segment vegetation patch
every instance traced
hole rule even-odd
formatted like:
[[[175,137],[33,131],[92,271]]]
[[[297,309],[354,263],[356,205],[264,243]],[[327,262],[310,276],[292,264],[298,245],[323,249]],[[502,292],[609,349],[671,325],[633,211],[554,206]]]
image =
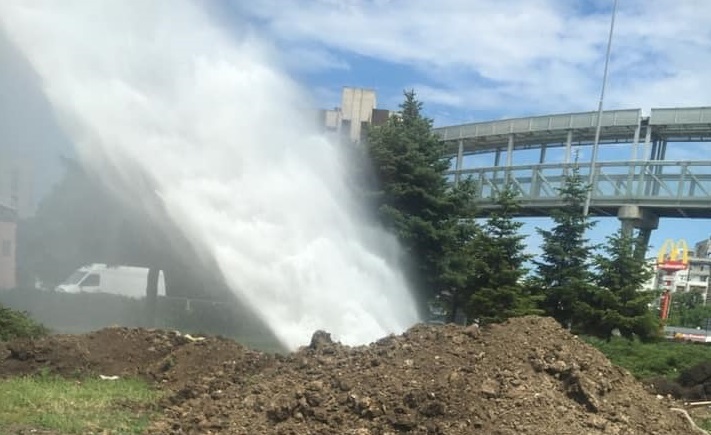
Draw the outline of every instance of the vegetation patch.
[[[144,382],[133,379],[103,380],[99,379],[71,380],[53,376],[38,376],[11,378],[0,381],[0,433],[14,427],[25,427],[54,431],[65,434],[93,433],[107,433],[138,434],[143,432],[153,416],[150,405],[158,399],[160,393],[153,390]]]
[[[677,378],[681,371],[685,370],[701,362],[711,360],[711,347],[700,344],[694,344],[665,341],[648,343],[616,337],[608,341],[591,337],[585,337],[586,341],[600,350],[615,364],[628,370],[638,379],[646,379],[661,376],[669,378]]]
[[[7,341],[16,338],[36,338],[48,334],[48,329],[41,324],[32,319],[27,313],[10,309],[0,304],[0,341]]]

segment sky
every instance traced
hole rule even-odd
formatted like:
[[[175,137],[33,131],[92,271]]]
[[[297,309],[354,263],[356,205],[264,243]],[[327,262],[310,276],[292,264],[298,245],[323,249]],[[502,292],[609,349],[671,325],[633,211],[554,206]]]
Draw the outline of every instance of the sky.
[[[598,103],[613,0],[259,0],[211,0],[202,2],[218,25],[238,37],[249,32],[266,42],[275,63],[312,95],[311,105],[326,108],[338,106],[342,86],[371,88],[377,92],[379,108],[396,109],[404,89],[414,89],[436,126],[523,116],[595,110]],[[707,0],[619,0],[605,103],[605,109],[640,108],[647,114],[652,107],[711,106],[711,87],[707,83],[711,62],[711,3]],[[72,153],[72,145],[62,137],[37,88],[31,72],[0,31],[0,131],[0,149],[37,157],[40,195],[57,175],[56,156]],[[652,238],[652,249],[659,248],[667,237],[683,238],[692,243],[711,235],[711,220],[663,219]],[[667,158],[711,159],[711,148],[704,145],[672,144]],[[589,236],[597,242],[618,228],[616,219],[602,219]],[[529,249],[535,253],[540,242],[534,227],[550,225],[546,219],[528,220],[523,230],[530,234]]]
[[[614,0],[386,0],[266,0],[251,3],[236,0],[222,5],[223,18],[246,20],[253,31],[265,37],[281,55],[281,62],[294,78],[310,89],[322,107],[337,107],[342,85],[376,89],[379,108],[395,109],[402,100],[403,89],[414,89],[435,126],[517,117],[597,110]],[[711,87],[706,83],[711,63],[711,4],[708,0],[619,0],[604,105],[605,109],[641,109],[645,116],[654,107],[711,106]],[[651,240],[651,255],[669,238],[684,238],[692,244],[711,235],[711,220],[662,219]],[[711,159],[711,148],[705,144],[669,144],[667,159]],[[539,252],[540,239],[534,228],[551,226],[549,219],[527,219],[525,227],[530,252]],[[615,218],[604,218],[588,233],[593,242],[601,242],[620,226]],[[601,151],[601,159],[628,158],[630,146],[619,149],[611,146]],[[533,156],[520,155],[521,164]]]

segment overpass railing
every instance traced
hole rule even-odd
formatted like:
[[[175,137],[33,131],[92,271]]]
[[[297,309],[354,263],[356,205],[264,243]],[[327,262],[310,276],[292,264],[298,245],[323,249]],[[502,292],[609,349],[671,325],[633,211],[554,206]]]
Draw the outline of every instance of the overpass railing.
[[[711,161],[623,161],[619,162],[598,162],[593,166],[589,163],[577,163],[583,182],[588,183],[591,167],[594,172],[592,201],[612,203],[641,202],[652,204],[707,204],[711,210]],[[509,180],[518,189],[522,203],[537,203],[555,202],[559,197],[558,191],[574,165],[557,163],[506,167],[502,166],[466,169],[450,172],[451,177],[462,179],[470,176],[476,183],[478,191],[477,200],[482,207],[493,206],[491,199]]]
[[[473,138],[498,135],[545,132],[550,132],[556,130],[565,130],[596,127],[598,112],[582,112],[576,113],[559,114],[481,122],[435,128],[433,131],[446,141],[467,138]],[[641,109],[624,109],[622,110],[610,110],[602,112],[601,127],[634,127],[638,125],[641,115]]]

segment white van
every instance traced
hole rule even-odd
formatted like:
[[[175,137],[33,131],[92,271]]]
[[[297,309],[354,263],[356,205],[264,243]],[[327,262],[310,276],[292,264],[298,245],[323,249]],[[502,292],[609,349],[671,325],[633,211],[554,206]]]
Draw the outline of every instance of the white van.
[[[68,278],[54,290],[59,292],[74,293],[86,292],[91,293],[105,293],[114,294],[137,298],[146,297],[147,280],[149,269],[147,268],[124,266],[108,266],[104,264],[92,264],[78,269]],[[165,296],[165,283],[162,270],[158,279],[158,296]]]

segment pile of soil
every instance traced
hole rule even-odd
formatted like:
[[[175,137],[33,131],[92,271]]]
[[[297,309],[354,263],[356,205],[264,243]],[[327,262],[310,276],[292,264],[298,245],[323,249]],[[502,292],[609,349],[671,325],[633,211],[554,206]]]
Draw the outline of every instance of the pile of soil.
[[[151,426],[149,434],[328,434],[381,435],[398,433],[448,435],[479,433],[494,434],[691,434],[695,431],[682,414],[670,410],[674,402],[651,395],[628,372],[612,365],[600,352],[565,331],[552,318],[526,317],[483,328],[446,325],[417,325],[401,335],[386,337],[368,346],[349,347],[334,343],[326,332],[316,332],[310,345],[288,355],[271,355],[253,351],[226,339],[210,338],[198,342],[171,332],[113,328],[82,336],[58,336],[32,342],[9,342],[4,361],[0,359],[0,376],[27,373],[44,368],[66,374],[91,373],[144,376],[167,390],[162,406],[162,417]]]
[[[662,377],[653,378],[648,381],[659,394],[669,395],[677,399],[682,399],[686,401],[707,401],[711,399],[711,361],[704,361],[680,372],[677,378],[674,380]]]
[[[161,388],[173,390],[181,388],[203,374],[219,371],[224,361],[240,361],[241,366],[248,367],[266,358],[264,354],[249,349],[229,339],[218,337],[194,337],[173,331],[137,328],[111,327],[90,333],[78,335],[65,334],[55,335],[33,340],[21,339],[4,344],[0,343],[0,378],[14,376],[48,373],[69,377],[102,376],[138,377],[158,383]]]

